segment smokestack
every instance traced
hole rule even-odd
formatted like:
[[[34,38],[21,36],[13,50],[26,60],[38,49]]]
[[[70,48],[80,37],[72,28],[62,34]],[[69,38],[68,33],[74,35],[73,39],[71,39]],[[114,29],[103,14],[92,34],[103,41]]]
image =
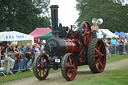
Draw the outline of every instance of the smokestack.
[[[51,5],[50,8],[51,8],[51,12],[52,22],[52,29],[53,37],[59,37],[58,23],[58,10],[59,6],[57,5]]]

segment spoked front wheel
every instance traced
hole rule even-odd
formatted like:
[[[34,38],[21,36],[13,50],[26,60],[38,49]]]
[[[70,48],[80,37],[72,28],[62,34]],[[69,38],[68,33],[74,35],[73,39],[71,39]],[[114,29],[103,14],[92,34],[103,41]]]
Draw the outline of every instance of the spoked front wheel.
[[[47,56],[43,54],[40,55],[36,58],[34,62],[33,69],[34,74],[37,79],[42,80],[46,79],[49,73],[50,69],[51,68],[46,68],[46,65],[49,64],[49,61]]]
[[[74,80],[76,76],[77,72],[77,62],[74,55],[70,53],[69,53],[65,54],[65,55],[62,60],[61,65],[61,69],[63,77],[68,81]]]

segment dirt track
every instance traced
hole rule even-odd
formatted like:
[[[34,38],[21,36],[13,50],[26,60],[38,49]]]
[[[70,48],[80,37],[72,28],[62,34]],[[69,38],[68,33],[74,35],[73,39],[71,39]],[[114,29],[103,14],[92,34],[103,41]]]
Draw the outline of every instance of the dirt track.
[[[59,73],[50,74],[46,80],[40,81],[34,77],[27,78],[20,80],[18,80],[7,83],[1,84],[4,85],[70,85],[73,81],[69,82],[66,81],[62,76],[61,72],[57,72]],[[128,59],[124,59],[126,60],[121,60],[116,62],[107,64],[105,70],[105,72],[99,74],[92,74],[89,68],[83,69],[78,70],[78,73],[74,81],[77,81],[78,80],[84,78],[88,78],[90,76],[94,76],[95,75],[96,76],[101,75],[108,71],[110,71],[123,68],[124,67],[128,66],[128,64],[126,64],[128,61]]]

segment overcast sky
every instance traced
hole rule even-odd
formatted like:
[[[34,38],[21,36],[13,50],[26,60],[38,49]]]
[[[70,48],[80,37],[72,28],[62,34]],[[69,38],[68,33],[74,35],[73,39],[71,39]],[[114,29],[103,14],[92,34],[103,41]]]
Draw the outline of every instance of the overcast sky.
[[[68,26],[73,25],[76,21],[78,17],[78,10],[77,12],[75,7],[76,5],[76,0],[51,0],[50,6],[51,5],[58,5],[59,7],[58,13],[58,17],[60,21],[60,24],[61,22],[63,26]]]

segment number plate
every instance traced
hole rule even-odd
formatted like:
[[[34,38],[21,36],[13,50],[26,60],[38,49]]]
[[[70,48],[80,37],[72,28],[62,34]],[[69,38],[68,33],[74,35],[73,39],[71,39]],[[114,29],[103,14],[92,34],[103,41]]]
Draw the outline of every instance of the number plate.
[[[55,62],[60,63],[60,59],[55,59]]]

